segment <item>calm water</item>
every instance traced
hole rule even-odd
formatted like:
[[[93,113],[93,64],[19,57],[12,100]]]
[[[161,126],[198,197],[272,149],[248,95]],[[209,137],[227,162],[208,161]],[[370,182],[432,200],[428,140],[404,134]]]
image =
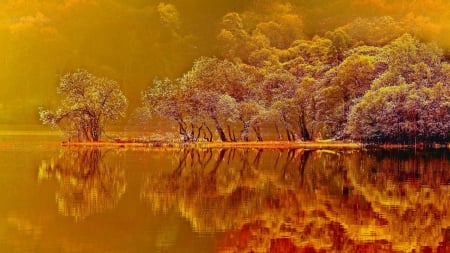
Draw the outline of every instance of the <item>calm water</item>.
[[[15,137],[2,136],[0,142],[0,252],[249,252],[397,252],[450,252],[450,150],[418,151],[399,150],[393,151],[273,150],[241,149],[161,151],[140,149],[82,148],[66,148],[39,138],[21,142]]]

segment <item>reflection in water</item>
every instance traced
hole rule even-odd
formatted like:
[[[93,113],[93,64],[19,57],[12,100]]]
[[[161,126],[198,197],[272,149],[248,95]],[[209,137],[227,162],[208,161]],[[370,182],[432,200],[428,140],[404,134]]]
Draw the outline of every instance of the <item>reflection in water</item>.
[[[114,208],[117,203],[126,190],[126,184],[124,171],[117,167],[112,167],[104,161],[106,154],[97,148],[68,148],[62,150],[59,156],[48,161],[42,161],[39,171],[39,180],[53,178],[57,180],[59,187],[56,197],[59,212],[66,216],[74,217],[77,221],[85,218],[95,213],[100,213],[106,210]]]
[[[425,246],[433,248],[438,248],[447,253],[450,249],[450,238],[446,235],[450,229],[450,215],[449,211],[450,205],[450,156],[448,151],[442,152],[433,151],[414,154],[414,151],[399,151],[389,152],[370,152],[352,164],[353,169],[349,175],[350,180],[355,187],[366,199],[371,205],[372,210],[383,216],[388,225],[384,234],[380,233],[374,234],[378,239],[392,240],[397,248],[409,251]]]
[[[431,250],[442,252],[450,252],[450,160],[449,151],[412,152],[406,151],[381,152],[310,150],[269,150],[239,149],[205,150],[189,149],[179,153],[178,160],[169,174],[161,172],[147,176],[140,196],[156,211],[166,212],[171,209],[177,210],[190,221],[194,230],[202,233],[225,232],[217,244],[217,252],[313,252],[323,250],[327,252],[409,252],[413,250]]]

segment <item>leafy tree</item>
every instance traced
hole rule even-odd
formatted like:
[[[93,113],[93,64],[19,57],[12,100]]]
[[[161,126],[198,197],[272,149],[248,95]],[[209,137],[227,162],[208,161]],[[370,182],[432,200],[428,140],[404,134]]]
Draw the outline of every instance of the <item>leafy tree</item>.
[[[206,120],[211,120],[215,127],[221,141],[228,141],[225,132],[221,119],[224,113],[222,110],[223,108],[219,107],[219,102],[221,99],[222,94],[216,91],[212,90],[207,90],[199,89],[192,94],[189,99],[189,104],[194,105],[198,115]]]
[[[289,4],[267,3],[264,7],[265,10],[263,15],[251,12],[246,12],[241,14],[234,12],[228,13],[222,18],[221,29],[217,37],[220,45],[222,55],[226,58],[236,62],[249,64],[257,66],[272,61],[276,58],[276,53],[268,53],[281,49],[288,49],[294,41],[303,38],[303,20],[294,10],[293,6]]]
[[[299,130],[301,135],[304,140],[308,140],[315,139],[317,134],[319,130],[317,122],[317,94],[317,82],[314,78],[310,77],[305,77],[301,79],[301,80],[295,94],[294,101],[292,101],[296,104],[299,111],[298,120],[298,124]]]
[[[249,57],[252,52],[258,49],[265,48],[268,46],[269,42],[265,36],[261,36],[260,37],[261,33],[256,33],[253,35],[248,31],[247,31],[243,20],[240,14],[234,12],[226,14],[222,19],[221,26],[222,28],[217,37],[221,48],[222,55],[228,59],[232,60],[234,62],[248,62]]]
[[[348,134],[354,138],[374,142],[386,142],[393,141],[399,143],[411,143],[415,141],[422,141],[449,142],[450,125],[449,123],[450,117],[450,88],[438,82],[433,88],[423,87],[417,88],[412,84],[406,84],[384,87],[376,91],[371,90],[366,93],[359,103],[355,105],[350,113],[347,128]]]
[[[233,129],[233,131],[232,131],[230,126],[231,124],[235,124],[238,120],[239,115],[238,106],[236,100],[232,97],[227,94],[221,96],[220,97],[217,103],[217,108],[219,116],[221,122],[225,122],[226,126],[227,124],[228,136],[229,140],[234,141],[236,141],[236,136]]]
[[[266,74],[265,78],[261,84],[262,94],[262,98],[265,103],[269,105],[278,100],[281,100],[287,98],[291,98],[294,96],[297,83],[295,78],[292,74],[287,71],[283,70],[277,70]]]
[[[337,66],[329,70],[324,76],[316,89],[316,111],[318,115],[317,120],[322,123],[323,129],[322,133],[327,137],[342,136],[342,131],[350,108],[356,99],[360,98],[369,88],[375,76],[375,57],[356,53],[346,58]]]
[[[277,20],[273,20],[262,22],[257,25],[256,30],[265,36],[269,41],[271,46],[277,48],[281,49],[288,48],[294,40],[301,38],[303,35],[302,26],[303,26],[301,18],[296,15],[290,14],[285,14],[279,16]]]
[[[373,89],[391,85],[398,85],[404,83],[414,83],[417,85],[431,86],[438,82],[443,76],[442,67],[443,52],[434,44],[427,44],[421,42],[409,34],[404,34],[387,45],[383,48],[383,52],[380,56],[380,61],[386,61],[387,67],[386,71],[379,76],[372,84]]]
[[[300,133],[295,135],[297,122],[299,112],[299,108],[295,103],[294,99],[298,85],[296,78],[289,72],[285,70],[279,69],[266,75],[265,78],[261,84],[261,99],[269,111],[277,111],[282,124],[285,129],[288,140],[294,140],[303,135]]]
[[[280,121],[285,130],[288,141],[293,141],[300,137],[296,132],[295,126],[297,108],[295,103],[293,103],[293,99],[285,99],[283,100],[278,100],[273,103],[270,107],[269,112],[274,111],[278,113],[277,117]],[[277,128],[277,125],[274,126]]]
[[[238,104],[239,116],[239,120],[243,123],[243,128],[241,132],[241,141],[249,141],[249,130],[251,127],[254,129],[258,142],[263,140],[260,128],[264,112],[264,107],[253,100],[245,101]]]
[[[200,57],[194,64],[191,70],[186,73],[180,80],[187,89],[189,96],[188,103],[191,108],[195,108],[194,114],[200,115],[212,121],[216,129],[221,141],[228,141],[223,126],[223,116],[226,114],[218,104],[223,95],[227,95],[238,101],[244,100],[247,94],[247,90],[245,86],[246,81],[243,73],[238,66],[227,60],[221,60],[216,58]],[[228,115],[227,119],[232,117]]]
[[[351,39],[347,32],[343,29],[342,28],[338,28],[335,30],[326,32],[325,37],[331,40],[333,44],[333,46],[335,50],[335,54],[338,61],[342,60],[346,51],[351,48]]]
[[[433,44],[425,44],[408,34],[404,34],[383,48],[379,61],[385,61],[386,66],[384,72],[374,79],[370,86],[370,90],[355,105],[348,116],[347,133],[354,138],[376,142],[391,142],[410,143],[414,141],[439,142],[444,142],[448,140],[449,127],[447,123],[450,113],[448,105],[448,96],[449,88],[448,83],[447,64],[443,62],[442,51]]]
[[[362,45],[367,45],[382,46],[399,37],[407,31],[406,28],[407,26],[403,23],[395,20],[391,17],[387,16],[380,16],[382,17],[362,18],[357,18],[351,22],[337,29],[328,35],[336,40],[337,36],[349,37],[351,46],[354,47]],[[348,45],[347,41],[342,45]],[[348,41],[348,39],[343,40]],[[341,35],[337,34],[341,33]]]
[[[187,128],[186,118],[188,113],[186,108],[187,106],[184,92],[187,89],[180,82],[171,80],[166,78],[162,80],[156,78],[153,83],[154,85],[142,92],[142,106],[149,115],[150,116],[157,116],[164,119],[167,119],[176,121],[179,127],[179,132],[185,141],[190,139]]]
[[[61,79],[57,91],[63,97],[59,108],[54,111],[43,108],[39,108],[39,112],[40,118],[43,124],[61,128],[66,133],[70,140],[75,139],[78,141],[99,141],[105,129],[107,123],[124,117],[127,106],[127,100],[119,88],[117,82],[101,77],[97,77],[85,70],[77,70],[77,71],[65,74]]]

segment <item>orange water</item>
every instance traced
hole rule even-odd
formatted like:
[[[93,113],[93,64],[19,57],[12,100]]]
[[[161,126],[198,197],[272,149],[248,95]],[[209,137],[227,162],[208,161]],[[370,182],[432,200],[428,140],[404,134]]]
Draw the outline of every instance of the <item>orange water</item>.
[[[199,149],[160,151],[142,149],[61,147],[57,136],[25,134],[0,135],[0,252],[250,252],[301,252],[309,250],[332,252],[408,252],[428,249],[443,252],[450,249],[450,152],[446,150],[421,151],[416,153],[412,150],[366,151],[315,150]]]

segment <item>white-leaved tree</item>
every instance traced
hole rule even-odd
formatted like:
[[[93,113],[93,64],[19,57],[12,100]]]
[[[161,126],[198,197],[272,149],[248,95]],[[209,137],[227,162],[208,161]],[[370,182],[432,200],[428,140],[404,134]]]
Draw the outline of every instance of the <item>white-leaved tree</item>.
[[[84,141],[99,141],[105,130],[106,123],[125,117],[127,105],[127,99],[119,88],[117,82],[103,77],[97,77],[85,70],[80,69],[73,72],[68,73],[61,77],[59,85],[57,89],[58,94],[62,96],[61,104],[56,110],[52,110],[41,107],[39,110],[40,121],[44,124],[56,128],[60,128],[68,136],[69,140]]]

